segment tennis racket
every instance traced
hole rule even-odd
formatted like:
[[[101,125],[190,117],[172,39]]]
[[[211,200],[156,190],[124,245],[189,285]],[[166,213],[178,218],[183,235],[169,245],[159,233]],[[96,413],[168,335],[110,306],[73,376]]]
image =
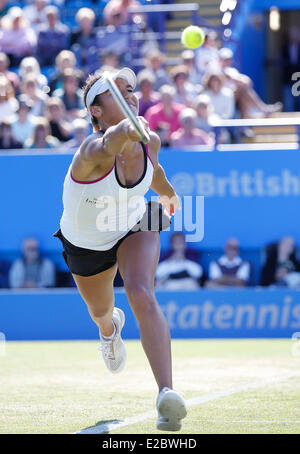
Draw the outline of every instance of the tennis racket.
[[[131,123],[135,131],[139,136],[142,142],[146,144],[150,143],[150,137],[143,124],[140,119],[136,117],[125,100],[118,87],[116,83],[109,73],[103,75],[106,79],[111,93],[118,105],[124,115]]]

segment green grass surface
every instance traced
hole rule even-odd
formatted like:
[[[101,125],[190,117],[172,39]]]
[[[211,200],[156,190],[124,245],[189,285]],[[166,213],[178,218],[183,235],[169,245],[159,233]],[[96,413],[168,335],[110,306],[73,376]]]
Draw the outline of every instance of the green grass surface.
[[[113,375],[108,372],[97,352],[98,342],[80,341],[58,342],[7,342],[5,355],[0,357],[0,433],[20,434],[55,433],[72,433],[107,422],[120,422],[155,409],[156,385],[139,341],[127,341],[128,359],[125,370],[120,375]],[[300,358],[291,354],[292,341],[282,340],[172,340],[174,380],[174,388],[182,392],[187,400],[220,392],[236,391],[243,386],[252,385],[250,389],[188,407],[188,416],[183,422],[181,434],[224,433],[300,433]],[[151,417],[135,423],[109,429],[111,434],[163,434],[155,428],[156,417]]]

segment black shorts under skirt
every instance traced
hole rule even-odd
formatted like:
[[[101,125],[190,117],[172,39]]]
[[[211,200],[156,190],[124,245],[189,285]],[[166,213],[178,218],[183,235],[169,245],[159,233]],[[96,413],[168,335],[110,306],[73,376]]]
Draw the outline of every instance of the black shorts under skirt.
[[[162,206],[156,202],[149,202],[147,205],[147,209],[142,219],[123,237],[109,250],[101,251],[92,250],[78,247],[69,242],[63,235],[60,229],[55,232],[53,236],[59,238],[63,246],[63,250],[62,255],[71,273],[82,276],[92,276],[104,271],[114,266],[117,261],[117,250],[121,243],[129,236],[142,230],[155,231],[160,231],[169,227],[170,223],[170,218],[163,213]]]

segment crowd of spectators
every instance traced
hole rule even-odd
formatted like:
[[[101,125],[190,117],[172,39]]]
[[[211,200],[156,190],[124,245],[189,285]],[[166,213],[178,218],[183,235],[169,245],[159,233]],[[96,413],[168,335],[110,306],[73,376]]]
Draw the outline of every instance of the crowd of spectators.
[[[229,238],[224,247],[224,253],[214,260],[210,260],[205,268],[201,263],[201,252],[188,248],[183,233],[174,233],[171,237],[170,250],[163,252],[156,274],[156,287],[170,290],[187,289],[194,289],[202,287],[212,289],[236,287],[241,288],[255,285],[277,287],[300,288],[300,262],[297,258],[295,242],[291,236],[283,237],[279,242],[269,244],[263,252],[263,264],[260,271],[258,281],[254,280],[254,264],[242,257],[239,241],[235,238]]]
[[[74,149],[76,119],[87,119],[82,100],[82,87],[87,74],[106,68],[117,69],[125,64],[128,51],[128,35],[122,32],[131,20],[140,32],[149,31],[146,18],[141,14],[128,15],[128,7],[139,5],[137,0],[109,0],[100,16],[90,7],[80,7],[75,14],[76,25],[72,27],[63,22],[64,1],[32,0],[21,2],[19,6],[10,6],[8,1],[0,0],[0,149],[51,147],[67,149],[69,143]],[[160,136],[164,146],[186,148],[199,145],[214,146],[215,140],[211,120],[218,118],[228,119],[238,117],[247,118],[259,115],[264,116],[281,109],[280,102],[270,106],[263,102],[255,91],[251,80],[235,67],[233,52],[228,48],[221,47],[219,36],[212,30],[206,30],[205,43],[195,51],[183,50],[179,64],[169,67],[166,55],[160,51],[158,42],[151,38],[144,41],[139,50],[144,66],[136,68],[138,77],[137,95],[140,101],[140,114],[146,117],[150,125]],[[235,141],[235,137],[230,130],[223,130],[217,139],[221,142]],[[88,134],[91,128],[82,128]]]
[[[235,288],[244,288],[257,285],[276,288],[280,287],[300,289],[300,262],[297,257],[297,252],[294,238],[289,236],[283,237],[279,242],[268,244],[261,254],[259,273],[254,273],[257,263],[254,264],[245,257],[236,238],[229,238],[226,242],[223,253],[214,251],[213,259],[210,252],[189,247],[182,232],[175,232],[170,237],[170,249],[162,251],[156,274],[156,285],[157,289],[174,290],[190,290],[202,288],[214,289]],[[61,270],[54,261],[41,252],[37,238],[25,238],[21,246],[21,253],[12,263],[0,257],[0,288],[46,288],[75,286],[69,271]],[[123,286],[121,277],[117,276],[115,286]],[[77,128],[84,128],[85,124],[79,123]],[[205,263],[202,262],[205,255],[206,257]],[[81,122],[85,120],[77,120]]]

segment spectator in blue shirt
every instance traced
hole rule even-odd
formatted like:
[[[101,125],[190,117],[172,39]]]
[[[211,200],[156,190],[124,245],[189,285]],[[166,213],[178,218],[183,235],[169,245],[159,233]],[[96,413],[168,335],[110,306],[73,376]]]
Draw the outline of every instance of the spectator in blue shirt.
[[[37,57],[41,66],[51,66],[55,64],[55,59],[57,55],[61,50],[69,48],[70,35],[68,27],[60,22],[58,9],[54,6],[48,6],[45,10],[45,14],[47,19],[47,23],[43,24],[39,27],[37,47]]]

